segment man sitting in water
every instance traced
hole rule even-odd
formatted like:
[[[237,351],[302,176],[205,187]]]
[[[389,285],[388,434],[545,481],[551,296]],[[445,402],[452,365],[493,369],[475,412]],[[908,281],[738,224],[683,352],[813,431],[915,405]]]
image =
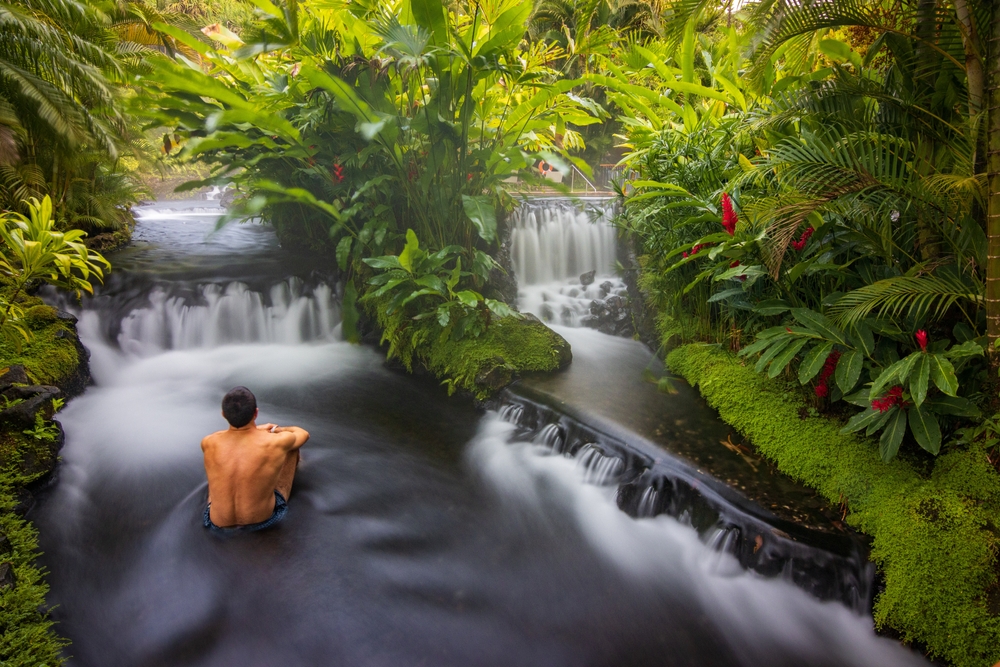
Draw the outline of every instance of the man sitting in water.
[[[219,531],[255,531],[270,527],[284,518],[293,480],[299,460],[299,449],[309,438],[309,433],[296,426],[280,427],[274,424],[255,424],[258,413],[255,396],[246,387],[236,387],[226,394],[222,402],[222,414],[230,425],[229,429],[206,436],[201,443],[208,482],[208,503],[203,518],[205,527]]]

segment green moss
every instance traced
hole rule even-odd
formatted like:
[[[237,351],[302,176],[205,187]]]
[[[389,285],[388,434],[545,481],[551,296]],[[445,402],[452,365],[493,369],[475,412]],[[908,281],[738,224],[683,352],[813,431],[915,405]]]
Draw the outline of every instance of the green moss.
[[[928,480],[903,461],[882,462],[874,442],[840,433],[841,423],[825,417],[802,417],[808,406],[798,394],[784,392],[781,384],[760,374],[717,346],[697,344],[679,347],[667,356],[668,366],[698,388],[723,419],[749,438],[761,453],[774,461],[781,471],[817,489],[833,503],[846,502],[850,510],[847,521],[873,538],[872,558],[885,576],[885,589],[876,600],[874,614],[877,625],[894,627],[906,641],[921,641],[933,654],[961,667],[987,667],[1000,660],[1000,618],[989,610],[987,592],[997,585],[997,551],[1000,546],[1000,477],[988,465],[984,451],[977,447],[949,452],[938,459]]]
[[[386,316],[383,302],[369,302],[368,310],[376,319],[383,333],[382,340],[389,343],[389,358],[398,358],[410,372],[415,362],[420,363],[447,385],[451,394],[458,388],[467,391],[480,400],[486,400],[520,373],[553,371],[566,366],[572,358],[570,346],[564,339],[535,318],[528,316],[521,318],[509,317],[497,319],[478,337],[466,337],[460,340],[442,340],[434,323],[430,320],[414,321],[397,312]]]
[[[11,553],[0,556],[0,562],[11,563],[16,581],[13,587],[0,590],[0,664],[12,667],[53,667],[64,663],[59,653],[67,643],[53,632],[53,623],[47,614],[38,611],[45,608],[45,597],[48,591],[43,572],[35,563],[38,556],[37,533],[31,524],[11,511],[15,503],[10,477],[0,472],[0,531],[7,536],[12,548]]]
[[[33,381],[42,384],[57,384],[69,378],[76,370],[79,364],[79,357],[76,345],[76,333],[70,324],[58,318],[54,309],[46,305],[36,297],[23,295],[17,299],[18,304],[24,311],[24,318],[32,334],[32,341],[22,344],[20,351],[10,342],[0,339],[0,365],[4,367],[16,364],[22,364]]]

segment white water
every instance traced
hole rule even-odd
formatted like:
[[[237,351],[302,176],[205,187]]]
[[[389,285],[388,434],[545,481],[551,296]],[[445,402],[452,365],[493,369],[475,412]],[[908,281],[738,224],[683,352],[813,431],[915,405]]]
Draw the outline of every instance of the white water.
[[[800,656],[802,664],[819,664],[894,667],[926,664],[920,657],[887,638],[877,637],[872,631],[872,617],[857,615],[839,603],[819,602],[789,582],[764,578],[744,570],[728,550],[731,537],[722,530],[705,545],[692,527],[666,515],[635,520],[618,509],[615,500],[616,485],[605,485],[617,458],[604,456],[591,447],[583,447],[574,458],[554,453],[551,445],[517,441],[515,427],[494,413],[484,420],[466,455],[470,465],[482,477],[508,511],[524,520],[554,525],[569,517],[594,549],[623,574],[654,589],[669,590],[696,598],[713,626],[718,627],[742,665],[759,667],[775,663],[777,646],[783,655]],[[664,656],[664,664],[671,664],[669,656]]]
[[[616,233],[610,222],[609,200],[592,200],[582,205],[559,199],[543,200],[524,202],[512,216],[511,256],[519,287],[519,308],[524,312],[530,312],[546,322],[573,327],[581,326],[581,320],[591,314],[591,303],[596,299],[604,299],[610,294],[624,294],[625,286],[614,274],[616,258]],[[580,281],[580,276],[591,271],[597,272],[593,283],[585,287]]]
[[[302,282],[294,277],[274,285],[265,293],[254,291],[241,282],[202,285],[197,300],[168,295],[162,288],[155,288],[149,296],[150,306],[132,311],[122,321],[118,342],[123,351],[140,357],[173,349],[211,348],[226,344],[251,343],[277,343],[289,345],[334,339],[340,319],[340,309],[331,286],[322,283],[309,291],[304,290]]]

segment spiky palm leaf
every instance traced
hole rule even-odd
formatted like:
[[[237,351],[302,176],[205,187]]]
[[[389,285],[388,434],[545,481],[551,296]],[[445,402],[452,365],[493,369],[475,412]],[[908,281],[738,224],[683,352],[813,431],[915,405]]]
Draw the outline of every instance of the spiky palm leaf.
[[[945,316],[952,307],[958,308],[969,323],[975,328],[974,311],[984,303],[984,286],[982,281],[968,275],[964,276],[952,270],[940,270],[935,273],[901,276],[882,280],[847,293],[839,299],[829,312],[842,324],[856,324],[874,313],[884,318],[904,318],[918,322],[925,319],[938,320]]]

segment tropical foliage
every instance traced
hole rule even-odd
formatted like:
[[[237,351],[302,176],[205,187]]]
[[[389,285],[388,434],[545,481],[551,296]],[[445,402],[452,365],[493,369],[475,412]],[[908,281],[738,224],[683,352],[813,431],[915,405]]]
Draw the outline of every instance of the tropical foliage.
[[[229,184],[241,193],[232,216],[264,215],[276,226],[284,242],[334,249],[340,268],[366,285],[373,267],[361,260],[406,251],[408,229],[433,257],[454,256],[458,282],[441,295],[479,294],[495,266],[489,252],[497,242],[497,212],[511,203],[503,182],[520,172],[528,174],[538,158],[560,165],[575,161],[578,168],[589,173],[589,167],[568,153],[583,143],[577,128],[598,122],[599,110],[591,100],[568,93],[577,85],[546,65],[560,51],[547,43],[526,44],[522,38],[532,5],[511,0],[443,6],[439,0],[374,4],[331,2],[277,6],[258,0],[262,23],[242,36],[213,25],[211,47],[168,24],[157,27],[200,55],[198,64],[184,57],[158,59],[146,82],[157,103],[142,105],[152,121],[166,127],[185,155],[213,165],[212,175],[190,186]],[[435,301],[413,297],[436,313],[443,329],[452,326]],[[400,285],[394,276],[375,283],[381,295]]]
[[[645,284],[660,312],[662,328],[669,336],[725,342],[774,377],[787,373],[813,389],[819,406],[842,411],[845,403],[867,408],[849,421],[848,430],[880,431],[883,457],[894,457],[908,430],[913,442],[935,455],[964,419],[980,415],[973,402],[986,399],[986,197],[981,64],[982,44],[970,45],[964,20],[986,35],[988,14],[979,7],[964,15],[961,3],[935,8],[935,3],[898,3],[898,13],[876,3],[829,0],[803,8],[782,2],[751,4],[737,14],[735,25],[724,25],[718,5],[685,2],[663,32],[676,38],[629,49],[608,60],[606,84],[622,115],[630,167],[640,175],[628,193],[622,225],[642,241]],[[942,29],[927,33],[924,17]]]
[[[10,280],[9,295],[0,296],[0,335],[19,346],[21,341],[31,342],[31,333],[21,322],[22,314],[17,305],[17,300],[31,284],[42,282],[79,293],[83,291],[93,293],[92,280],[100,280],[110,265],[105,258],[95,251],[88,249],[81,241],[86,234],[78,229],[62,232],[54,230],[53,205],[50,197],[46,196],[42,201],[32,199],[24,203],[29,212],[28,216],[15,212],[0,214],[0,238],[3,242],[0,252],[0,272]]]

